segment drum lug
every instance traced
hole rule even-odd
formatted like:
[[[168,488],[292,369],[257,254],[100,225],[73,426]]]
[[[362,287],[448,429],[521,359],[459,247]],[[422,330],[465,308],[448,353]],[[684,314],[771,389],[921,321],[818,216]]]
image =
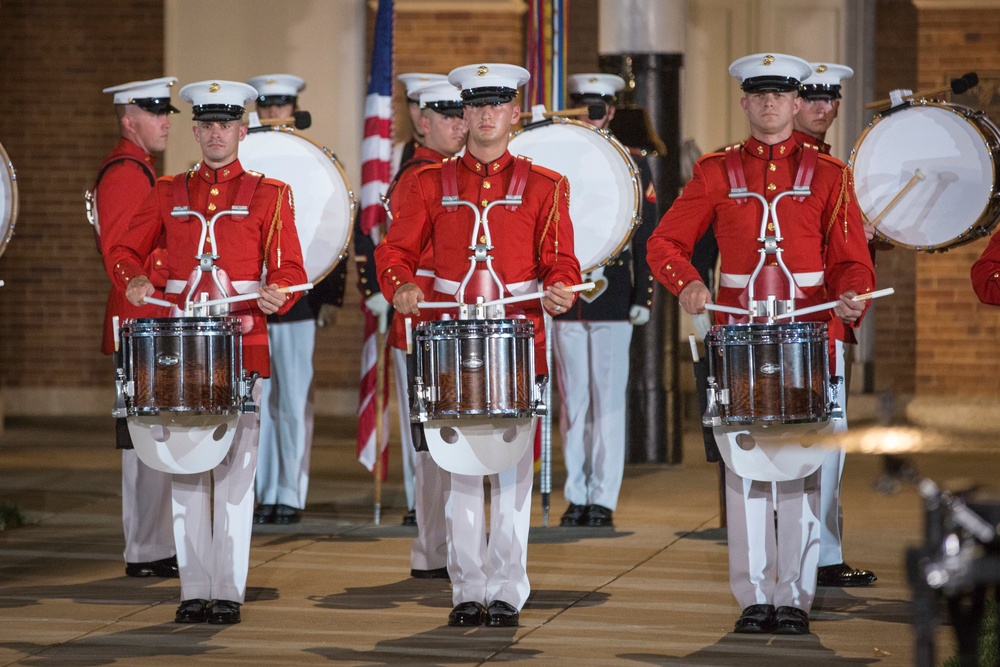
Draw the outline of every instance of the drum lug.
[[[702,418],[702,426],[708,428],[722,426],[722,419],[718,411],[718,404],[728,402],[728,390],[720,390],[715,382],[714,377],[708,377],[707,400],[707,408]]]
[[[830,407],[830,420],[839,420],[844,418],[844,412],[839,403],[839,393],[844,390],[844,378],[841,376],[832,376],[830,379],[830,392],[831,396]]]
[[[533,416],[545,416],[548,412],[547,405],[544,403],[545,389],[548,382],[548,375],[537,375],[535,379],[535,394],[533,404]]]
[[[414,382],[412,396],[412,403],[410,409],[410,422],[426,423],[429,419],[426,406],[425,391],[422,377],[416,376]]]
[[[241,404],[238,409],[243,413],[250,414],[257,412],[258,408],[254,402],[252,395],[252,391],[255,383],[259,377],[258,371],[253,371],[248,375],[243,377],[240,381],[240,398]]]
[[[132,381],[125,382],[124,377],[124,369],[117,369],[116,390],[116,398],[111,415],[115,418],[124,418],[128,416],[127,406],[125,398],[127,393],[130,397],[134,387]]]

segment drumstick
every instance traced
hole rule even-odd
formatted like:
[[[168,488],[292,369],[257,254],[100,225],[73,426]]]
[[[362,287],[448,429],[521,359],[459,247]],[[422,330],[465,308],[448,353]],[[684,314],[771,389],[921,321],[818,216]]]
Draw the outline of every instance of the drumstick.
[[[406,317],[404,320],[404,325],[406,346],[406,350],[407,354],[412,354],[413,350],[412,339],[412,318]]]
[[[260,297],[255,291],[251,293],[243,294],[201,302],[195,302],[191,304],[191,308],[204,308],[223,304],[254,300]],[[278,291],[284,293],[292,293],[296,292],[307,291],[314,287],[312,282],[286,287],[279,288]],[[171,306],[174,304],[166,304]]]
[[[914,99],[932,97],[950,92],[956,94],[962,94],[979,84],[978,75],[974,72],[969,72],[959,78],[952,79],[950,86],[946,88],[931,90],[918,91],[902,97],[902,99]],[[865,105],[865,109],[873,109],[891,104],[891,99],[883,99]]]
[[[749,316],[751,312],[747,309],[741,309],[723,306],[712,303],[706,303],[703,307],[707,310],[714,311],[743,316]]]
[[[147,304],[165,307],[173,307],[176,305],[169,301],[148,296],[143,298],[143,305]]]
[[[875,218],[869,223],[873,228],[877,226],[881,220],[917,182],[925,180],[926,176],[919,168],[915,170],[914,175],[907,183],[904,187]]]
[[[700,357],[697,346],[696,339],[695,335],[691,334],[693,335],[689,335],[689,342],[691,350],[693,362],[698,364],[700,361]]]
[[[561,110],[547,111],[542,114],[544,118],[565,117],[574,117],[582,115],[586,115],[594,120],[598,120],[604,116],[604,109],[603,105],[599,104],[585,107],[581,107]],[[532,117],[532,111],[521,111],[521,118],[528,118]],[[594,107],[599,107],[602,114],[594,119],[594,115],[597,111]]]
[[[539,291],[537,292],[504,298],[486,302],[482,305],[486,306],[503,305],[536,299],[541,299],[546,295],[547,291]],[[592,289],[597,285],[593,282],[587,282],[567,287],[561,288],[572,292],[577,292],[586,291]]]
[[[119,339],[120,329],[120,317],[116,315],[112,317],[113,335],[114,350],[116,353],[119,352],[120,343]]]
[[[833,308],[842,301],[837,300],[818,305],[790,311],[774,317],[773,321],[814,313]],[[880,290],[855,296],[853,300],[857,302],[861,302],[887,296],[894,294],[894,288],[887,288]]]

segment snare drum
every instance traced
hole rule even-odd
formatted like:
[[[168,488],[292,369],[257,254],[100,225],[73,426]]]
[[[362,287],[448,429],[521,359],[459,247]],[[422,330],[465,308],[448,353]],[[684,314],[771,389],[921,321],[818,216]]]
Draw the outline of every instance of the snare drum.
[[[529,125],[511,136],[509,149],[512,154],[530,157],[534,163],[553,170],[567,177],[570,185],[570,211],[574,232],[574,250],[584,274],[612,262],[625,248],[641,219],[642,198],[639,172],[628,152],[609,132],[599,130],[585,123],[565,118],[557,118],[549,121]]]
[[[815,322],[796,323],[721,325],[713,326],[705,340],[708,351],[710,375],[710,387],[714,392],[714,404],[723,424],[809,423],[827,421],[831,415],[829,380],[829,361],[826,324]]]
[[[122,367],[119,371],[127,417],[152,416],[163,412],[190,415],[221,415],[252,411],[250,392],[256,373],[247,378],[243,378],[241,320],[236,317],[190,318],[155,318],[126,320],[121,327],[120,335]]]
[[[876,228],[876,235],[892,244],[923,251],[943,251],[975,240],[989,234],[1000,218],[1000,203],[996,196],[998,169],[996,160],[1000,138],[1000,131],[984,112],[953,104],[922,101],[918,104],[888,110],[878,115],[858,139],[848,164],[853,169],[857,199],[866,218],[873,221],[904,188],[919,169],[925,175],[882,218]]]
[[[0,145],[0,194],[0,255],[2,255],[13,234],[18,211],[18,195],[15,170],[9,158],[2,145]]]
[[[348,255],[353,229],[353,215],[356,204],[342,165],[332,152],[291,128],[274,126],[270,129],[253,131],[247,134],[239,149],[239,159],[244,168],[258,171],[290,185],[294,196],[295,222],[302,250],[305,270],[310,282],[317,283],[329,274],[338,263]]]
[[[495,319],[491,320],[453,320],[422,322],[415,331],[416,374],[412,394],[411,419],[417,421],[479,417],[499,417],[522,418],[535,416],[537,402],[535,376],[533,323],[526,319]]]

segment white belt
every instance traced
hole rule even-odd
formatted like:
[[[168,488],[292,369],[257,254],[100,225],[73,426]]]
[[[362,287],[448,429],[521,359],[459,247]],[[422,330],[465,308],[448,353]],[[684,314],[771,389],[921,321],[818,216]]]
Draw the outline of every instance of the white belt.
[[[434,271],[427,269],[418,269],[415,273],[416,276],[427,277],[434,278],[435,276]]]
[[[240,294],[245,294],[253,292],[260,287],[260,281],[232,281],[233,288]],[[180,294],[186,291],[187,282],[179,280],[168,280],[165,290],[166,294]]]
[[[530,280],[512,284],[506,284],[505,287],[511,296],[519,296],[537,291],[539,288],[537,280]],[[447,280],[440,277],[435,277],[434,288],[438,292],[454,296],[456,295],[461,284],[460,282]]]
[[[824,285],[824,271],[813,272],[793,273],[793,277],[798,287],[812,287]],[[720,287],[742,289],[748,286],[751,274],[734,274],[722,273],[720,276]]]

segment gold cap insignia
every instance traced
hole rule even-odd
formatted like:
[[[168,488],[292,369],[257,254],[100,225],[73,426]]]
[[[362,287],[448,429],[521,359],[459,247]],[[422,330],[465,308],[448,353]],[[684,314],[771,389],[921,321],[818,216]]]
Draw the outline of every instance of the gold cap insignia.
[[[768,66],[770,66],[775,61],[775,57],[772,55],[766,55],[763,60],[763,65]]]
[[[828,67],[825,65],[819,65],[816,69],[817,74],[818,73],[822,73],[828,70]]]
[[[477,71],[477,75],[482,77],[486,75],[489,71],[488,67],[484,65],[480,65]]]
[[[274,78],[270,78],[266,80],[267,85],[268,84],[274,84],[278,81]]]
[[[174,81],[169,81],[167,84],[168,87],[172,87],[174,86],[176,82]]]
[[[221,88],[220,84],[216,83],[212,83],[209,87],[209,91],[210,93],[214,93],[218,92]]]
[[[598,77],[591,77],[587,79],[589,83],[595,83],[599,81]]]

